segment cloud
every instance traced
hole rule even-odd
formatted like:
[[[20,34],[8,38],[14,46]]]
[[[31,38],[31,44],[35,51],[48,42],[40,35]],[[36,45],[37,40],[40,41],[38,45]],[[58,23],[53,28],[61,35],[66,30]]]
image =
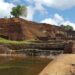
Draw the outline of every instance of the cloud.
[[[67,9],[71,8],[75,6],[75,0],[68,0],[70,1],[66,0],[12,0],[11,2],[15,3],[13,4],[18,4],[19,3],[24,5],[25,3],[23,2],[26,2],[30,5],[26,7],[28,8],[28,10],[28,12],[27,10],[28,16],[26,18],[28,20],[33,20],[34,15],[37,11],[41,13],[42,14],[44,15],[42,16],[47,16],[48,11],[47,11],[45,7],[47,7],[59,9],[64,10],[62,9]],[[55,16],[59,17],[57,19],[60,18],[57,14],[56,16],[55,14],[54,19],[56,19],[55,17]],[[52,19],[50,19],[51,21],[52,23]],[[61,19],[59,20],[63,21]],[[22,17],[25,18],[24,16]],[[58,19],[57,21],[59,21]],[[4,0],[2,0],[2,1],[3,1]],[[54,21],[53,20],[53,22],[54,22]]]
[[[17,3],[21,3],[25,4],[23,3],[27,1],[29,4],[29,6],[27,6],[28,10],[27,11],[27,15],[26,19],[23,15],[22,18],[29,20],[31,20],[32,22],[35,13],[38,11],[42,14],[45,14],[43,15],[47,14],[47,12],[45,8],[45,6],[59,9],[67,9],[71,8],[75,6],[75,0],[68,0],[70,1],[66,0],[10,0],[11,3],[5,2],[4,0],[0,0],[0,17],[4,17],[5,16],[10,17],[10,14],[11,8],[15,6],[14,3],[17,4]],[[42,21],[43,22],[45,22],[55,24],[57,25],[65,22],[63,17],[58,14],[55,14],[52,18],[48,18]],[[73,24],[75,24],[70,22],[70,21],[68,22],[74,26]]]
[[[47,18],[41,21],[41,23],[45,23],[55,25],[59,26],[63,24],[64,25],[71,25],[74,29],[75,31],[75,23],[73,23],[69,21],[65,21],[65,19],[63,17],[56,13],[55,15],[54,13],[54,16],[50,18]]]
[[[27,17],[23,16],[21,16],[21,18],[31,21],[33,20],[34,12],[35,14],[35,9],[33,7],[29,6],[27,8]],[[26,14],[26,13],[25,12],[25,14]],[[23,13],[23,15],[24,15],[24,14]]]
[[[28,3],[30,3],[31,7],[32,5],[36,12],[37,11],[38,11],[43,14],[47,14],[46,10],[45,9],[42,5],[42,0],[27,0]]]
[[[66,9],[71,8],[75,6],[75,0],[43,0],[43,4],[47,6],[59,9]]]
[[[59,26],[64,20],[64,18],[58,14],[56,13],[55,15],[54,13],[53,20],[56,21],[56,22]]]
[[[44,6],[42,5],[46,6],[59,9],[66,9],[71,8],[75,6],[75,0],[26,0],[32,4],[36,5],[34,6],[38,6],[38,5],[42,7]]]
[[[12,7],[17,6],[12,3],[5,2],[4,0],[0,0],[0,18],[4,18],[5,17],[9,18],[11,15],[10,13],[12,9]],[[26,18],[23,13],[23,16],[20,17],[26,19],[28,20],[32,20],[31,21],[33,20],[33,16],[35,11],[33,7],[31,6],[27,6],[27,16]],[[19,0],[14,0],[12,1],[17,2]],[[25,12],[25,14],[26,14],[26,13]]]
[[[42,23],[50,24],[57,25],[57,23],[54,19],[48,18],[43,20],[40,22]]]
[[[26,20],[27,18],[27,20],[31,20],[32,22],[35,11],[35,9],[30,6],[28,6],[27,9],[28,9],[27,14]]]
[[[6,17],[10,17],[10,14],[11,8],[15,6],[14,4],[3,1],[5,0],[0,0],[0,18]]]
[[[48,14],[48,12],[45,7],[56,8],[57,9],[61,9],[62,10],[71,8],[75,6],[75,0],[68,0],[70,1],[66,0],[25,0],[31,5],[29,6],[33,7],[34,11],[33,9],[33,13],[31,10],[32,10],[32,7],[28,13],[31,12],[32,14],[33,15],[30,14],[29,13],[28,19],[30,15],[30,20],[32,16],[33,18],[35,16],[33,16],[38,10],[42,15],[43,13],[43,16],[47,16]],[[64,19],[60,16],[56,14],[55,16],[54,14],[54,19],[49,19],[49,22],[53,22],[54,25],[56,20],[57,22],[58,20],[58,24],[60,21],[59,20],[63,21],[61,20]],[[46,21],[48,22],[47,18]],[[21,0],[19,0],[19,1],[20,1]],[[55,21],[54,22],[54,20],[55,20]]]
[[[9,9],[8,12],[6,12],[6,14],[3,14],[3,12],[5,12],[5,10],[2,9],[2,11],[0,13],[2,13],[4,17],[4,15],[9,14],[9,11],[11,11],[11,7],[13,7],[14,4],[21,4],[22,5],[22,4],[25,5],[27,2],[28,5],[27,8],[28,8],[28,11],[27,12],[28,12],[28,16],[26,17],[27,20],[33,20],[34,15],[38,10],[41,14],[43,14],[43,16],[47,16],[48,14],[47,13],[50,12],[46,10],[46,7],[50,7],[51,8],[61,9],[62,10],[71,8],[75,6],[75,0],[9,0],[10,3],[6,3],[6,2],[4,2],[4,0],[0,0],[0,2],[1,4],[0,4],[0,8],[2,7],[2,8],[7,6],[6,4],[8,4],[9,8],[7,7],[6,10]],[[2,3],[4,3],[5,6],[2,5]],[[1,2],[3,2],[1,3]],[[23,16],[25,18],[24,16]],[[0,9],[1,10],[1,9]],[[51,21],[52,22],[52,21]]]
[[[42,20],[42,23],[47,23],[55,25],[60,25],[63,21],[64,23],[64,21],[63,17],[56,13],[57,14],[53,14],[55,15],[51,18],[49,18]]]

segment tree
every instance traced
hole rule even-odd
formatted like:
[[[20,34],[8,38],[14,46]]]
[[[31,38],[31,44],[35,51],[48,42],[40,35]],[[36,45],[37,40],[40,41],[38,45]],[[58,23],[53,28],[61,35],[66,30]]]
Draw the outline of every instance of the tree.
[[[15,17],[16,17],[20,18],[18,17],[21,16],[24,12],[26,17],[26,12],[27,10],[25,6],[23,6],[17,5],[17,6],[12,8],[11,14]]]
[[[66,30],[73,30],[73,27],[69,25],[64,26],[66,25],[61,25],[60,27]]]

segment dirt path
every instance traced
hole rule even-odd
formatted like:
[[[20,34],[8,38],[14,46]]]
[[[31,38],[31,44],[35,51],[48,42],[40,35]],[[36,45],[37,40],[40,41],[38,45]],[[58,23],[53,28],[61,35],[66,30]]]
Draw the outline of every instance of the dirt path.
[[[38,75],[75,75],[75,64],[74,66],[75,62],[75,54],[61,54],[63,55],[58,55],[60,56],[56,57],[56,59],[55,59],[50,63],[48,64],[46,68],[44,68],[44,70]]]

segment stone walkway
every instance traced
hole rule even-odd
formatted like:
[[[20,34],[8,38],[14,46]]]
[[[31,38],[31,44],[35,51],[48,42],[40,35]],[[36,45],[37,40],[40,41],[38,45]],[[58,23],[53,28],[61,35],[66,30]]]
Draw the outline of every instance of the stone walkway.
[[[53,61],[49,63],[39,75],[75,75],[75,54],[63,54],[58,56],[53,60]]]

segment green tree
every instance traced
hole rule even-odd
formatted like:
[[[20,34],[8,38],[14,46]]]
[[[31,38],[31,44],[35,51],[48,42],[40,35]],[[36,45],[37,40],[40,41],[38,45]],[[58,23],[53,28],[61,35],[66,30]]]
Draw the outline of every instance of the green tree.
[[[61,25],[60,27],[66,30],[73,30],[73,27],[70,25]]]
[[[26,14],[27,10],[25,6],[17,5],[17,6],[12,8],[11,15],[15,16],[13,17],[18,17],[19,19],[19,16],[23,15],[24,12],[26,17],[27,14],[27,12]]]

